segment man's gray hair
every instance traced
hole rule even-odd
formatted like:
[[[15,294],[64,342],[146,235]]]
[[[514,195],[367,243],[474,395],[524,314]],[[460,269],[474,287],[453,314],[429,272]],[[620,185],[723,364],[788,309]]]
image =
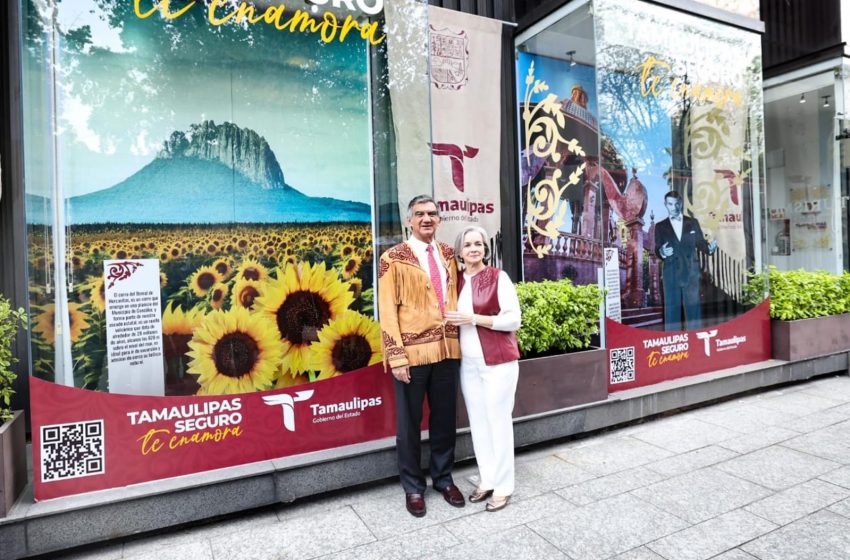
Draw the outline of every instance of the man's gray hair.
[[[456,260],[460,263],[464,263],[461,257],[461,250],[463,247],[465,236],[469,233],[475,232],[481,235],[484,245],[484,255],[483,260],[485,264],[489,264],[490,252],[489,238],[486,230],[479,226],[467,226],[456,237],[454,244],[454,251]]]
[[[439,217],[439,206],[435,200],[431,195],[421,194],[416,196],[409,202],[407,210],[407,218],[408,220],[412,219],[412,210],[415,205],[423,203],[433,203],[437,210]]]

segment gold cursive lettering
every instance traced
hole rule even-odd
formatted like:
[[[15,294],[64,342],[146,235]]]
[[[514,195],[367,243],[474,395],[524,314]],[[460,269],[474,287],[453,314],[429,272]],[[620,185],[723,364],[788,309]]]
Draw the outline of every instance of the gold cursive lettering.
[[[677,77],[670,78],[671,65],[650,55],[638,67],[640,74],[640,90],[643,97],[653,96],[658,97],[669,87],[671,96],[675,98],[683,98],[687,97],[702,103],[712,103],[723,109],[730,101],[737,106],[743,106],[743,95],[740,90],[718,85],[712,85],[701,83],[690,84]]]
[[[141,0],[134,0],[134,10],[137,17],[141,19],[145,19],[149,17],[158,10],[161,11],[163,17],[167,20],[173,20],[185,14],[189,9],[193,7],[196,2],[193,0],[181,9],[175,12],[171,12],[169,8],[170,0],[160,0],[154,3],[152,8],[146,12],[141,12]]]

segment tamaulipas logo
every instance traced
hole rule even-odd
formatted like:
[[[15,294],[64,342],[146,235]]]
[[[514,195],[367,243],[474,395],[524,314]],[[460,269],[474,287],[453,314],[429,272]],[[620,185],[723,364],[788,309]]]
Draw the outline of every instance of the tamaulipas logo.
[[[706,356],[711,356],[711,349],[710,340],[716,336],[718,332],[717,328],[712,330],[695,333],[697,338],[704,341],[704,351]]]
[[[314,390],[299,391],[292,395],[286,393],[264,396],[263,401],[270,406],[282,406],[283,425],[287,431],[295,432],[295,403],[310,399],[314,395]]]

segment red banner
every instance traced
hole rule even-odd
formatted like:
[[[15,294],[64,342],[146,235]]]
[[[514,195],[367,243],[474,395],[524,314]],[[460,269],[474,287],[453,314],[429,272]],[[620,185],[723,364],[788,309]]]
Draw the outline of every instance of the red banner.
[[[35,499],[39,500],[116,487],[347,445],[392,436],[395,432],[392,378],[378,364],[336,378],[274,391],[207,397],[150,397],[103,393],[67,387],[31,377],[33,473]]]
[[[769,304],[767,300],[753,309],[728,322],[707,328],[688,331],[654,331],[626,326],[606,318],[607,340],[609,359],[609,392],[654,384],[659,382],[770,359],[771,351]]]

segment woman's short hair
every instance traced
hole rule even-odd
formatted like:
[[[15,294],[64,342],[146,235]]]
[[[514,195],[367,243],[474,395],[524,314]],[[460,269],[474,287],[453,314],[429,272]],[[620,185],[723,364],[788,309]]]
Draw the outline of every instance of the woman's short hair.
[[[483,260],[485,264],[489,264],[490,252],[489,238],[486,231],[481,226],[467,226],[459,233],[455,240],[454,247],[455,257],[459,263],[463,263],[461,256],[461,250],[463,247],[465,236],[469,233],[474,232],[481,235],[484,245],[484,255]]]

